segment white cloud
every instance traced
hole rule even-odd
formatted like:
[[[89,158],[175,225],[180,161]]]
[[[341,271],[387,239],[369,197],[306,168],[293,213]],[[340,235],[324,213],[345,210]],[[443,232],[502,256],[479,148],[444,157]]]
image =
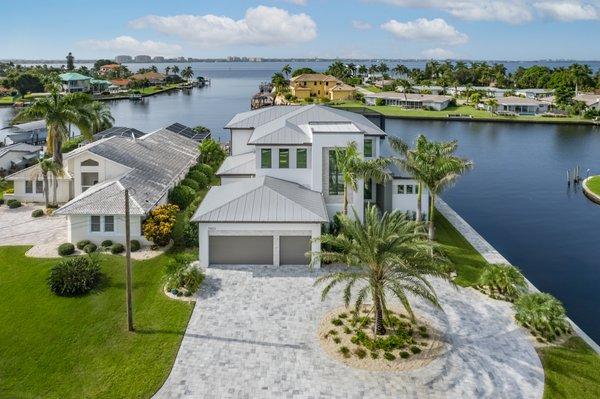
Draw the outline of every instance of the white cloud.
[[[306,5],[308,1],[309,0],[283,0],[283,1],[294,4],[299,5]]]
[[[149,40],[144,41],[140,41],[130,36],[120,36],[113,39],[106,40],[92,39],[77,43],[82,47],[94,50],[117,52],[137,54],[172,56],[180,54],[182,50],[181,46],[177,44],[170,44],[162,42]]]
[[[544,1],[534,3],[534,7],[543,15],[553,19],[564,21],[589,20],[600,19],[600,10],[598,9],[598,5],[585,4],[578,1]]]
[[[566,21],[600,19],[600,0],[540,0],[536,1],[516,0],[458,0],[454,1],[440,0],[368,0],[386,3],[409,8],[420,8],[442,10],[460,19],[478,21],[500,21],[515,24],[528,22],[534,19],[536,15]]]
[[[429,20],[422,18],[413,21],[401,22],[393,19],[381,25],[381,28],[392,33],[399,38],[413,40],[443,43],[455,45],[465,43],[469,40],[467,35],[458,31],[444,20],[440,18]]]
[[[433,49],[428,49],[421,52],[422,56],[429,59],[449,59],[454,57],[456,55],[451,51],[446,49],[440,48],[431,48]]]
[[[310,16],[304,13],[292,14],[285,10],[274,7],[259,6],[247,10],[243,19],[235,20],[227,16],[203,15],[186,15],[164,16],[149,15],[130,22],[130,26],[137,29],[150,28],[162,33],[180,37],[200,47],[210,47],[226,45],[286,45],[292,43],[307,42],[317,37],[317,29],[316,24]]]
[[[352,23],[352,25],[355,29],[360,30],[368,30],[372,28],[372,25],[369,23],[365,21],[357,20],[353,20]]]

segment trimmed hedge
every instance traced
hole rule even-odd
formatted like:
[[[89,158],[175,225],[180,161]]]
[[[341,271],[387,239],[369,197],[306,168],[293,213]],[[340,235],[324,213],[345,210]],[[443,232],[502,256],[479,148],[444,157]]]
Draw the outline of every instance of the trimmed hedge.
[[[195,191],[197,191],[199,190],[199,186],[198,182],[190,178],[184,178],[180,183],[180,185],[183,185],[191,188]]]
[[[62,256],[66,256],[71,255],[75,252],[75,247],[73,244],[69,243],[62,243],[58,248],[58,254]]]
[[[101,275],[101,271],[99,263],[94,259],[87,257],[74,257],[60,262],[60,263],[52,268],[47,281],[51,291],[60,296],[66,296],[70,297],[84,294],[90,291],[97,286],[100,281]]]
[[[95,252],[97,249],[97,248],[96,244],[92,243],[88,243],[83,249],[84,252],[88,254]]]
[[[135,252],[139,250],[141,247],[141,245],[139,241],[137,240],[131,240],[130,244],[130,248],[131,252]]]
[[[31,215],[34,218],[36,218],[44,216],[44,211],[41,209],[37,209],[33,211]]]
[[[176,205],[181,209],[185,209],[195,198],[195,191],[191,188],[187,186],[182,185],[178,185],[171,190],[169,194],[169,202]]]
[[[199,187],[200,188],[206,188],[209,182],[209,179],[202,171],[198,170],[192,170],[188,173],[187,177],[192,179],[198,183]]]
[[[112,246],[113,245],[113,241],[111,240],[104,240],[103,242],[102,240],[101,246],[105,248],[108,248]]]
[[[204,164],[205,163],[200,163],[194,167],[194,170],[200,171],[201,172],[207,177],[210,179],[214,174],[215,172],[210,165]]]
[[[78,242],[77,241],[76,245],[78,249],[83,250],[85,246],[86,246],[92,242],[89,240],[82,240]]]
[[[123,252],[124,252],[125,249],[123,245],[119,243],[115,243],[117,244],[113,244],[111,248],[111,253],[114,254],[119,254]]]
[[[22,206],[21,202],[18,200],[14,199],[10,199],[6,202],[7,206],[11,209],[14,209]]]

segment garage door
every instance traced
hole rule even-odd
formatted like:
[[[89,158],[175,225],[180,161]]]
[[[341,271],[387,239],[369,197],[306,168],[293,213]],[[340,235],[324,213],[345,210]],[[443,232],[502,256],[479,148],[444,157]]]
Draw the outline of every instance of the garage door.
[[[280,263],[283,265],[305,265],[309,263],[309,259],[304,255],[310,251],[310,236],[280,236]]]
[[[210,264],[273,264],[273,237],[269,236],[209,236],[209,260]]]

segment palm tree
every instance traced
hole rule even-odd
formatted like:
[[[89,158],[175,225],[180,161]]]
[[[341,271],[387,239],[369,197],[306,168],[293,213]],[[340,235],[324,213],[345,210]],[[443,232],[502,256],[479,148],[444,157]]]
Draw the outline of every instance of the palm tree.
[[[401,64],[397,64],[392,70],[397,76],[408,75],[408,74],[410,71],[405,65]]]
[[[341,227],[339,235],[324,234],[319,238],[325,248],[336,248],[336,251],[312,252],[313,263],[322,260],[326,262],[341,263],[347,265],[347,270],[328,273],[317,279],[315,284],[327,283],[322,292],[322,300],[326,297],[332,288],[341,283],[346,284],[343,292],[345,305],[349,307],[353,288],[359,289],[353,303],[357,311],[370,295],[374,312],[374,333],[378,335],[386,334],[384,319],[388,314],[388,293],[398,299],[413,321],[415,316],[406,293],[422,298],[440,308],[436,294],[427,277],[438,277],[448,280],[448,276],[443,270],[445,259],[439,252],[437,244],[426,239],[426,234],[421,222],[408,220],[402,212],[384,213],[381,217],[375,206],[369,205],[366,210],[364,223],[360,222],[357,214],[353,220],[344,214],[339,219]]]
[[[489,107],[489,111],[493,114],[495,111],[498,105],[498,102],[496,98],[492,98],[488,100],[487,103]]]
[[[179,74],[180,68],[179,69],[178,65],[173,65],[172,69],[171,69],[174,74],[177,75]]]
[[[424,184],[421,175],[421,165],[419,165],[419,159],[415,157],[415,152],[419,151],[418,146],[422,145],[422,141],[416,141],[415,145],[415,149],[410,149],[407,143],[398,137],[390,136],[388,138],[391,148],[403,157],[399,158],[393,158],[393,161],[401,168],[407,172],[418,182],[417,205],[416,220],[421,221],[422,219],[422,193]]]
[[[349,190],[357,191],[358,187],[358,182],[361,178],[366,181],[371,180],[378,182],[390,179],[390,175],[385,169],[391,161],[386,158],[381,158],[370,160],[364,160],[358,149],[357,143],[353,140],[346,148],[336,148],[334,153],[335,159],[335,166],[337,170],[342,176],[344,187],[343,212],[346,216],[348,213]]]
[[[189,80],[194,74],[193,70],[191,66],[187,66],[182,70],[181,75],[182,77]]]
[[[290,73],[291,75],[292,70],[291,66],[289,64],[285,64],[281,71],[286,76],[284,77],[289,78]]]
[[[403,88],[403,90],[405,102],[407,101],[407,92],[408,92],[412,89],[412,85],[410,81],[406,79],[399,79],[397,84]]]
[[[92,121],[92,125],[91,130],[93,135],[94,134],[107,129],[113,126],[114,120],[109,107],[104,103],[97,101],[93,101],[89,106],[91,113]]]
[[[154,72],[158,72],[158,68],[154,65],[152,65],[149,69],[149,71]]]
[[[358,71],[359,75],[363,76],[367,74],[368,73],[368,69],[365,65],[361,65],[358,67]]]
[[[281,72],[276,72],[272,77],[271,83],[272,83],[276,90],[276,93],[279,94],[285,92],[288,87],[288,82],[285,78]]]
[[[58,178],[64,176],[64,169],[54,162],[53,161],[53,165],[49,172],[52,173],[53,179],[53,197],[52,204],[56,206],[58,204],[57,201],[58,182]]]
[[[76,126],[87,139],[92,140],[93,136],[94,119],[93,110],[90,105],[93,101],[90,95],[82,93],[71,93],[61,96],[58,92],[54,91],[50,96],[38,99],[30,106],[20,111],[11,122],[16,123],[38,119],[45,119],[48,133],[47,134],[47,152],[52,154],[55,162],[62,167],[62,157],[61,148],[63,139],[67,139],[69,135],[68,125],[71,124]]]
[[[46,158],[40,160],[38,164],[40,169],[43,180],[44,187],[43,190],[44,191],[45,207],[48,208],[49,204],[49,185],[48,174],[56,167],[56,163],[50,158]]]
[[[429,216],[429,237],[432,241],[435,235],[434,230],[434,215],[436,197],[447,187],[457,180],[459,176],[473,167],[473,162],[469,160],[455,156],[454,153],[457,148],[457,141],[441,142],[429,141],[423,134],[417,137],[415,150],[413,153],[414,160],[419,166],[419,178],[427,187],[430,193]]]
[[[171,67],[170,66],[166,66],[165,69],[165,75],[167,75],[168,76],[171,70]]]

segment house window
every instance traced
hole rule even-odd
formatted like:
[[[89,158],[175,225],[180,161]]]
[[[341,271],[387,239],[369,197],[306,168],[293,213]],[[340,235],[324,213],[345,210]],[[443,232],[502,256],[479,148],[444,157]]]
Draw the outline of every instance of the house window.
[[[299,168],[307,168],[307,149],[305,148],[300,148],[296,150],[296,167]]]
[[[369,139],[365,139],[367,140],[364,140],[364,157],[372,157],[373,155],[373,140]]]
[[[329,195],[338,195],[343,193],[344,189],[343,176],[338,170],[336,162],[336,154],[335,150],[329,150]]]
[[[81,182],[82,192],[85,191],[94,185],[98,183],[99,179],[98,174],[97,172],[82,172],[81,175]]]
[[[413,194],[413,192],[414,186],[412,185],[406,185],[406,194]]]
[[[42,180],[36,180],[36,193],[43,193],[44,191],[44,184]]]
[[[279,149],[279,168],[289,168],[289,149]]]
[[[369,180],[365,181],[364,190],[364,199],[367,200],[372,200],[373,198],[372,185],[372,181],[371,179],[367,179]]]
[[[112,216],[104,216],[104,231],[107,232],[114,232],[114,216],[110,215]]]
[[[101,220],[100,216],[91,216],[91,227],[90,225],[91,232],[100,232],[101,230]]]
[[[404,194],[405,192],[405,186],[403,185],[398,185],[397,192],[397,194]]]
[[[261,149],[261,168],[265,169],[267,168],[271,168],[271,149]]]
[[[29,194],[33,193],[33,182],[28,180],[29,181],[25,181],[25,193]]]
[[[88,159],[82,162],[81,161],[81,166],[99,166],[99,163],[96,161],[92,159]]]

